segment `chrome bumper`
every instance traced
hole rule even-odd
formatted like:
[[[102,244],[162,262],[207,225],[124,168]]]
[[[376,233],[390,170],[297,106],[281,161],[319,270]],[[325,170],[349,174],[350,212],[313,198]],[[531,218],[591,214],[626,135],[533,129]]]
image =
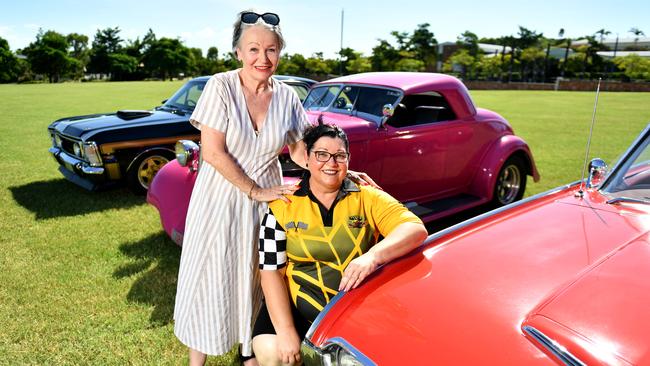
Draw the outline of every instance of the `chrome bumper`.
[[[51,147],[48,151],[53,155],[56,160],[66,166],[70,171],[78,170],[85,174],[100,175],[104,173],[105,169],[102,167],[95,167],[91,166],[87,163],[75,157],[71,156],[67,153],[59,148],[55,147]]]
[[[301,353],[303,361],[303,365],[308,366],[322,366],[324,362],[323,361],[324,356],[320,349],[312,344],[309,339],[304,339],[301,344]]]

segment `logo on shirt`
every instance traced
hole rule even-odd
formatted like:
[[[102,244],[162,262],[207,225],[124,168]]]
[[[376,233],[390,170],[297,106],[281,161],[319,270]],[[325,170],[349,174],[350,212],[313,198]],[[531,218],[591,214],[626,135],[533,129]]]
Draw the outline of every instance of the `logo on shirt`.
[[[289,229],[295,229],[296,231],[299,229],[307,230],[308,226],[306,223],[298,221],[299,222],[289,222],[286,224],[286,228]]]
[[[361,216],[351,215],[353,216],[349,216],[348,223],[349,228],[361,228],[367,224],[366,220]]]

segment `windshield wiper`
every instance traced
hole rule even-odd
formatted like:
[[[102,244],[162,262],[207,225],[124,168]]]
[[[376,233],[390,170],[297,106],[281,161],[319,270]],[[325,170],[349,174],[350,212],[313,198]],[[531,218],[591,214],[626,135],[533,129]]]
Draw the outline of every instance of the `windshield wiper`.
[[[616,197],[605,202],[608,204],[614,204],[627,202],[632,203],[634,203],[649,204],[650,202],[643,200],[634,198],[626,197]],[[648,197],[643,197],[649,199]]]
[[[175,106],[163,105],[157,109],[167,111],[174,114],[191,112],[190,110]]]

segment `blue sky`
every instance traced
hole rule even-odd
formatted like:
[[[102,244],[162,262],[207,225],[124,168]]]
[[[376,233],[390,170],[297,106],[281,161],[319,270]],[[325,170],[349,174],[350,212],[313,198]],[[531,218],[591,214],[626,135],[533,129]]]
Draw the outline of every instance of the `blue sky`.
[[[385,1],[381,0],[343,1],[336,0],[320,1],[292,1],[280,0],[256,1],[191,0],[187,1],[149,0],[0,0],[0,36],[8,40],[12,49],[23,48],[34,40],[39,28],[56,31],[65,34],[74,32],[88,35],[91,40],[97,29],[119,26],[123,39],[141,38],[151,27],[158,37],[179,37],[187,46],[205,49],[216,45],[222,53],[230,49],[231,29],[235,16],[241,10],[251,8],[279,13],[287,45],[285,52],[302,54],[308,56],[315,52],[323,52],[326,57],[335,58],[340,45],[341,10],[344,9],[343,45],[370,55],[379,38],[394,41],[390,33],[394,30],[412,32],[420,23],[427,23],[439,42],[455,41],[457,36],[468,29],[481,37],[495,37],[517,33],[519,25],[555,38],[560,28],[565,28],[565,36],[577,37],[593,33],[602,28],[613,32],[610,36],[633,37],[628,31],[631,27],[638,27],[650,37],[650,0],[593,1],[549,0],[542,1],[508,0],[481,1],[477,0],[453,1],[419,0]]]

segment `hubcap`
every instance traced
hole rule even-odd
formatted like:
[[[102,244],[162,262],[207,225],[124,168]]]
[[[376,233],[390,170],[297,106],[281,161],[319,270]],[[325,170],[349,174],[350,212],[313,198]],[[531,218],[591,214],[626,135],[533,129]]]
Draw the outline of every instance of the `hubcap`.
[[[167,158],[158,155],[154,155],[147,158],[143,160],[139,166],[138,173],[138,180],[140,184],[143,188],[148,189],[151,182],[156,174],[165,164],[169,162]]]
[[[513,202],[519,193],[521,181],[521,173],[517,166],[513,165],[509,165],[503,169],[497,183],[497,197],[500,203],[505,205]]]

